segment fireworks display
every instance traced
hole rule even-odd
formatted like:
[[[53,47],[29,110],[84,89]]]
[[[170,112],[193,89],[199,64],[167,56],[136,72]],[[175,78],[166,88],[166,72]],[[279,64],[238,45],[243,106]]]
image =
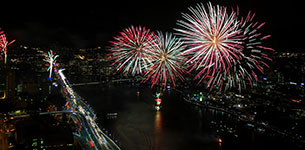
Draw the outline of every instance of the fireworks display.
[[[225,84],[225,89],[236,87],[240,90],[243,85],[245,88],[245,80],[249,80],[252,87],[252,82],[257,80],[257,76],[253,70],[257,69],[263,72],[263,67],[268,65],[262,61],[268,58],[267,54],[261,52],[261,49],[271,49],[263,46],[261,41],[269,37],[269,35],[259,38],[261,34],[257,33],[257,30],[264,24],[253,23],[251,22],[254,16],[249,14],[245,20],[244,20],[238,16],[238,12],[233,11],[229,14],[226,8],[218,5],[214,7],[210,2],[206,10],[203,4],[198,4],[195,8],[189,7],[190,14],[183,13],[182,16],[185,20],[178,20],[178,25],[182,28],[174,29],[179,32],[177,34],[183,37],[183,39],[188,46],[187,50],[182,52],[190,58],[186,61],[191,71],[196,69],[197,73],[194,79],[200,79],[198,84],[204,81],[207,87],[211,89],[216,86],[220,91]]]
[[[48,66],[47,72],[48,70],[49,72],[49,78],[51,78],[52,74],[53,68],[56,64],[56,58],[60,55],[56,55],[55,52],[54,54],[52,50],[50,50],[45,57],[43,61],[47,62],[46,66]]]
[[[180,78],[181,80],[185,79],[183,77],[184,69],[183,64],[185,63],[186,59],[183,55],[182,51],[183,51],[185,47],[179,38],[167,32],[164,36],[161,32],[158,32],[156,43],[156,44],[153,48],[151,58],[151,63],[147,65],[149,66],[144,76],[145,80],[149,80],[149,78],[152,83],[152,86],[157,83],[162,83],[165,87],[168,81],[172,82],[175,87],[175,84],[176,78]]]
[[[187,21],[178,20],[178,25],[182,27],[182,29],[176,29],[183,38],[185,42],[189,47],[184,53],[190,56],[190,59],[186,62],[191,66],[191,70],[195,69],[200,70],[195,78],[201,78],[199,82],[200,82],[204,79],[208,79],[207,85],[211,87],[215,84],[219,84],[222,80],[219,80],[223,74],[228,76],[229,72],[228,68],[229,68],[236,64],[236,60],[239,59],[239,54],[241,50],[241,46],[239,44],[242,38],[239,34],[241,31],[237,29],[238,21],[234,18],[236,18],[235,13],[228,14],[226,8],[218,6],[214,7],[210,2],[208,6],[208,12],[205,8],[203,4],[198,4],[195,8],[189,7],[191,14],[182,14],[184,19]]]
[[[253,22],[255,14],[254,12],[252,15],[250,10],[246,18],[241,17],[237,16],[240,21],[238,28],[242,30],[241,35],[243,36],[242,43],[242,53],[240,53],[241,59],[237,60],[237,62],[234,66],[230,68],[231,75],[227,77],[226,89],[232,87],[237,86],[239,90],[246,87],[246,80],[252,88],[254,82],[258,81],[256,71],[257,70],[263,74],[264,72],[264,67],[270,68],[265,61],[266,60],[272,61],[271,60],[268,55],[269,51],[273,51],[273,49],[268,47],[263,46],[263,41],[269,38],[272,35],[264,35],[258,31],[265,23]],[[239,15],[238,8],[236,14]]]
[[[115,61],[111,64],[118,70],[116,71],[123,71],[123,73],[128,74],[134,75],[141,74],[145,71],[147,70],[147,64],[151,63],[151,50],[152,48],[155,44],[155,37],[156,35],[148,29],[146,31],[145,27],[135,27],[131,26],[131,27],[123,30],[118,36],[114,37],[115,40],[110,42],[112,44],[110,48],[109,49],[111,53],[111,59]]]
[[[271,36],[259,33],[259,29],[266,23],[253,22],[255,14],[248,13],[247,17],[244,18],[239,15],[238,9],[230,11],[225,7],[208,3],[207,8],[203,4],[199,4],[195,7],[189,7],[190,13],[182,13],[183,20],[178,20],[177,24],[180,28],[175,28],[177,34],[181,39],[168,33],[164,35],[160,32],[156,35],[143,27],[131,27],[124,30],[111,41],[110,54],[111,58],[114,62],[112,64],[117,70],[126,74],[137,75],[142,75],[145,81],[151,80],[153,86],[159,83],[165,85],[170,81],[175,87],[176,78],[180,78],[183,82],[186,69],[190,72],[195,71],[195,79],[199,79],[198,84],[202,83],[211,90],[216,87],[220,92],[223,88],[226,90],[236,86],[238,90],[246,87],[248,82],[252,88],[254,82],[258,81],[257,70],[264,74],[264,68],[269,66],[263,61],[271,60],[268,56],[268,50],[274,49],[263,46],[263,41]]]
[[[4,31],[0,31],[0,46],[1,50],[4,55],[4,64],[8,63],[7,62],[7,46],[8,46],[14,42],[16,40],[14,40],[10,42],[7,41],[6,36],[3,32]]]

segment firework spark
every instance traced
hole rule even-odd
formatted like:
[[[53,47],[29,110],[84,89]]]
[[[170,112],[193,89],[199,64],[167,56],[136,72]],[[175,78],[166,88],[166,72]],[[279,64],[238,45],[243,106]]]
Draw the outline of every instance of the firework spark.
[[[50,50],[47,55],[45,53],[45,58],[42,60],[44,61],[48,63],[48,64],[45,65],[48,66],[49,66],[47,70],[48,72],[49,70],[49,78],[51,78],[52,74],[53,68],[56,64],[56,58],[60,55],[56,55],[55,53],[52,52],[54,51]]]
[[[187,14],[183,13],[182,16],[187,21],[178,20],[178,25],[182,27],[181,29],[174,29],[179,32],[178,34],[182,36],[189,48],[184,52],[186,55],[190,55],[190,59],[186,62],[191,66],[192,66],[190,70],[197,69],[195,70],[200,70],[195,78],[201,78],[199,82],[200,82],[204,79],[210,78],[207,85],[212,87],[217,81],[212,78],[218,76],[219,72],[227,74],[229,73],[228,68],[232,67],[236,62],[236,60],[240,58],[239,54],[241,51],[240,41],[242,38],[239,33],[242,32],[237,28],[238,22],[236,19],[236,14],[232,13],[228,14],[226,8],[218,5],[215,7],[209,2],[207,11],[203,4],[198,4],[195,8],[189,7],[191,14]]]
[[[238,12],[233,11],[229,14],[226,8],[218,5],[216,7],[209,3],[207,9],[205,8],[203,4],[198,4],[195,8],[189,7],[190,14],[183,13],[182,15],[185,21],[179,20],[177,24],[182,28],[180,29],[175,29],[183,38],[183,39],[188,46],[188,48],[184,53],[189,56],[190,59],[186,62],[190,67],[190,71],[197,70],[198,72],[194,79],[200,79],[198,83],[205,81],[206,87],[210,87],[210,91],[214,87],[218,87],[221,91],[225,83],[225,89],[236,87],[240,90],[242,86],[245,87],[245,80],[249,80],[252,87],[252,82],[257,80],[257,76],[254,71],[256,69],[263,73],[263,66],[268,66],[263,60],[270,59],[267,54],[262,53],[262,49],[273,50],[270,48],[262,46],[261,40],[267,39],[271,35],[263,36],[256,31],[265,24],[252,23],[254,16],[249,13],[245,20],[239,18]]]
[[[269,68],[268,64],[264,61],[271,61],[268,55],[269,51],[275,51],[271,48],[262,45],[265,40],[272,36],[270,35],[264,35],[258,31],[266,22],[261,23],[252,21],[254,20],[255,13],[252,14],[250,10],[246,18],[241,17],[240,18],[238,8],[236,14],[240,24],[236,25],[241,32],[239,34],[242,38],[239,43],[241,47],[241,53],[239,53],[239,59],[236,60],[237,63],[233,63],[233,66],[228,68],[228,73],[224,72],[220,72],[215,75],[217,76],[210,76],[210,80],[215,82],[217,87],[221,90],[224,84],[225,90],[235,87],[240,91],[242,88],[246,88],[248,82],[250,85],[250,87],[253,87],[253,83],[257,82],[258,78],[256,73],[258,69],[258,71],[263,74],[265,67]]]
[[[149,66],[149,67],[144,76],[145,80],[146,81],[150,79],[152,83],[151,87],[152,87],[157,83],[161,82],[165,87],[167,83],[167,82],[171,82],[175,87],[175,82],[177,77],[183,81],[184,80],[183,75],[183,73],[185,73],[183,65],[185,63],[186,59],[182,52],[185,48],[185,47],[179,38],[167,32],[164,36],[161,32],[158,32],[156,43],[156,46],[153,47],[153,49],[151,57],[151,63],[147,65]]]
[[[114,37],[115,41],[111,41],[110,43],[112,44],[110,48],[109,49],[111,53],[110,56],[111,56],[111,60],[115,60],[114,61],[111,65],[116,67],[117,71],[123,71],[123,73],[132,75],[141,74],[146,70],[147,70],[147,63],[148,65],[151,61],[150,60],[150,56],[152,47],[154,47],[155,43],[155,37],[156,35],[148,29],[146,31],[145,27],[135,27],[131,26],[131,27],[123,30],[118,36]]]
[[[6,36],[3,32],[2,30],[0,33],[1,34],[0,37],[0,46],[2,53],[3,51],[4,57],[4,64],[8,63],[7,62],[7,46],[8,46],[14,42],[16,41],[14,40],[10,42],[7,41]]]
[[[265,23],[254,22],[255,13],[252,14],[250,10],[246,18],[238,16],[240,21],[238,27],[242,30],[241,34],[243,35],[242,43],[243,49],[241,54],[241,58],[235,66],[231,68],[231,72],[232,76],[228,77],[230,78],[227,87],[237,85],[239,90],[246,87],[245,81],[249,82],[251,87],[253,86],[253,82],[257,82],[257,78],[256,69],[263,74],[265,67],[269,68],[268,64],[264,61],[271,61],[271,59],[268,55],[269,51],[274,51],[274,49],[264,46],[263,45],[264,40],[268,39],[272,35],[264,35],[258,31]],[[237,14],[239,14],[238,9],[237,10]]]

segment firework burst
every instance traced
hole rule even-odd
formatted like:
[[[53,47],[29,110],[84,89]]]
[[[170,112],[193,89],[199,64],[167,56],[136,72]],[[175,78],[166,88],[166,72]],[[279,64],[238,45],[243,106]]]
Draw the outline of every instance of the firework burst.
[[[8,63],[7,62],[7,46],[8,46],[14,42],[16,41],[14,40],[10,42],[7,41],[6,36],[3,32],[4,31],[0,31],[0,35],[1,33],[0,38],[0,46],[1,50],[4,55],[4,64]]]
[[[234,86],[238,86],[239,90],[246,87],[246,80],[252,88],[254,82],[258,81],[256,71],[258,71],[263,74],[265,67],[269,68],[268,64],[264,61],[271,61],[271,59],[268,55],[269,51],[274,51],[274,49],[264,46],[263,45],[265,40],[272,36],[270,35],[264,35],[259,32],[260,28],[264,26],[265,22],[261,23],[253,21],[255,16],[255,13],[248,12],[248,14],[246,18],[239,16],[238,7],[236,12],[239,18],[240,22],[238,26],[242,31],[240,34],[243,35],[242,43],[243,49],[241,55],[241,59],[237,60],[239,62],[235,66],[231,68],[231,75],[228,80],[227,88]]]
[[[53,68],[56,64],[56,58],[60,55],[56,55],[55,52],[54,54],[52,50],[50,50],[47,55],[45,53],[45,59],[44,57],[43,61],[47,62],[46,66],[49,66],[47,70],[48,72],[49,70],[49,78],[51,78],[52,74]]]
[[[185,55],[190,55],[190,59],[186,63],[191,66],[190,70],[197,69],[195,70],[200,70],[198,74],[194,78],[200,78],[200,82],[204,79],[209,79],[207,85],[212,87],[216,83],[221,81],[213,80],[216,78],[220,78],[220,72],[225,74],[229,74],[228,68],[232,67],[233,65],[237,63],[236,60],[240,58],[239,54],[241,50],[240,42],[243,37],[239,35],[241,31],[237,29],[238,22],[236,19],[236,14],[234,13],[228,14],[226,8],[218,5],[215,8],[210,2],[208,5],[208,9],[205,8],[203,4],[198,4],[195,8],[189,7],[191,14],[187,14],[183,13],[182,15],[185,20],[178,20],[178,25],[183,28],[179,29],[174,29],[179,32],[178,34],[182,36],[184,41],[188,45],[188,49],[185,51]]]
[[[162,86],[166,86],[167,82],[171,82],[175,87],[176,78],[178,78],[182,80],[183,81],[184,80],[183,76],[184,70],[183,64],[185,63],[186,59],[182,52],[185,48],[183,44],[180,39],[170,33],[165,33],[165,35],[160,32],[158,32],[156,39],[156,44],[153,48],[151,58],[151,62],[148,66],[148,70],[146,71],[144,76],[145,80],[145,81],[150,80],[152,83],[151,87],[160,82],[164,85]]]
[[[146,31],[145,27],[135,27],[131,26],[131,27],[123,30],[118,36],[114,37],[114,41],[109,42],[112,44],[110,48],[109,47],[111,59],[115,61],[110,65],[116,67],[117,71],[123,71],[123,73],[128,74],[134,75],[141,74],[146,70],[147,70],[147,64],[151,63],[150,59],[151,51],[152,48],[155,44],[155,37],[156,35],[148,29]]]
[[[250,87],[253,87],[253,83],[257,82],[258,78],[256,72],[258,71],[263,74],[264,72],[264,68],[269,68],[268,64],[264,61],[269,61],[273,60],[268,56],[269,51],[274,51],[273,49],[265,46],[263,46],[265,40],[272,36],[270,35],[264,35],[259,32],[260,28],[264,26],[265,22],[261,23],[257,22],[254,22],[255,13],[249,12],[246,18],[239,16],[239,12],[238,7],[236,12],[239,23],[237,26],[240,31],[239,35],[243,38],[240,41],[240,45],[242,48],[239,54],[239,59],[236,60],[237,63],[233,63],[233,66],[228,68],[228,73],[224,72],[220,72],[215,76],[214,76],[209,80],[218,81],[216,86],[221,90],[222,90],[223,85],[225,90],[235,87],[240,91],[242,88],[246,88],[249,82]]]
[[[270,48],[262,46],[261,40],[267,39],[271,35],[264,36],[256,31],[265,24],[254,23],[252,22],[254,14],[249,13],[246,19],[240,18],[239,19],[238,12],[233,11],[229,14],[226,8],[218,5],[214,6],[209,2],[207,9],[205,8],[203,4],[198,4],[195,8],[189,7],[190,14],[183,13],[182,15],[185,20],[178,20],[178,25],[182,28],[178,29],[174,29],[183,37],[183,39],[189,48],[183,53],[191,59],[185,62],[189,65],[190,71],[195,70],[198,72],[194,79],[200,79],[198,84],[203,81],[206,83],[206,87],[210,87],[210,91],[213,87],[217,87],[221,91],[224,85],[226,89],[233,87],[238,87],[239,90],[246,85],[244,81],[248,80],[252,87],[252,82],[257,80],[257,76],[254,71],[256,67],[263,74],[263,66],[268,66],[263,60],[270,59],[267,54],[261,52],[264,50],[273,50]]]

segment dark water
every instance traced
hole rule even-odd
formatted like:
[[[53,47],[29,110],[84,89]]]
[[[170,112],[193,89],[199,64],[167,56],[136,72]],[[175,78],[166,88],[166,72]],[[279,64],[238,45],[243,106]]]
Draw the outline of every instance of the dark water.
[[[125,84],[126,85],[95,85],[74,87],[77,93],[88,101],[98,115],[98,121],[102,127],[106,129],[108,134],[118,141],[118,145],[125,150],[193,150],[201,149],[208,150],[240,150],[260,150],[265,149],[271,150],[288,149],[290,150],[305,149],[297,143],[292,142],[276,134],[269,131],[259,132],[255,131],[252,127],[247,126],[247,122],[241,122],[232,116],[215,111],[192,105],[184,101],[179,93],[172,90],[163,92],[162,100],[162,107],[160,111],[156,111],[153,107],[154,103],[153,93],[157,92],[153,89],[142,87],[136,87]],[[117,112],[118,114],[117,118],[108,116],[107,114]],[[219,143],[219,137],[223,141]]]

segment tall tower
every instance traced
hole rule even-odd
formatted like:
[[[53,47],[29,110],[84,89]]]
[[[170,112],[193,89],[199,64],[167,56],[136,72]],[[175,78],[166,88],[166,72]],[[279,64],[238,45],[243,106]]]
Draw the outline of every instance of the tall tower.
[[[1,65],[0,69],[1,73],[0,78],[0,100],[4,100],[13,97],[16,93],[15,89],[16,85],[16,77],[15,70],[12,69],[6,65]]]
[[[6,99],[6,73],[4,65],[1,61],[0,64],[0,100],[2,100]]]
[[[14,97],[16,94],[16,89],[15,91],[16,85],[16,74],[15,70],[11,69],[9,67],[5,70],[7,71],[6,74],[6,92],[7,96],[6,94],[7,98],[9,98]]]

